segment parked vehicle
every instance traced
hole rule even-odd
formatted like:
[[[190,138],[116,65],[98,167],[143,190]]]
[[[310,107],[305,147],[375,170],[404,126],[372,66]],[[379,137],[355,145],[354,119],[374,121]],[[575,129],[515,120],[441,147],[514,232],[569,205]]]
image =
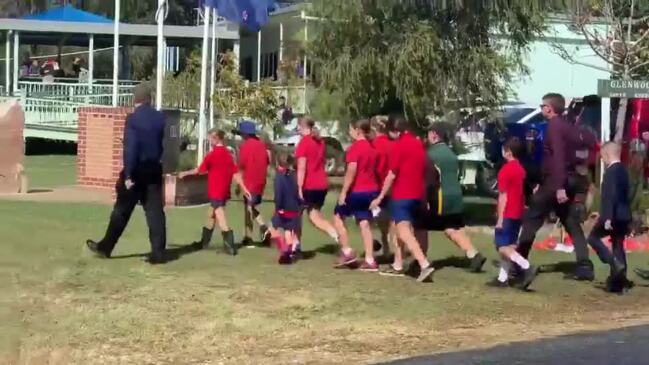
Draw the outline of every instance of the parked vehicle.
[[[333,176],[343,175],[345,166],[344,161],[344,152],[350,144],[342,138],[344,134],[339,131],[338,122],[321,123],[320,135],[326,145],[326,152],[325,169],[328,175]],[[302,138],[297,131],[297,124],[298,118],[293,118],[293,120],[285,126],[284,136],[273,141],[274,151],[293,151]]]
[[[526,142],[526,153],[522,162],[531,166],[539,164],[542,156],[542,143],[547,123],[542,116],[540,108],[522,103],[510,103],[495,111],[480,110],[469,114],[460,124],[456,137],[464,148],[465,152],[458,155],[461,165],[461,173],[460,180],[463,186],[468,189],[473,189],[482,194],[495,197],[497,193],[497,173],[503,162],[501,150],[504,142],[509,136],[516,136]]]

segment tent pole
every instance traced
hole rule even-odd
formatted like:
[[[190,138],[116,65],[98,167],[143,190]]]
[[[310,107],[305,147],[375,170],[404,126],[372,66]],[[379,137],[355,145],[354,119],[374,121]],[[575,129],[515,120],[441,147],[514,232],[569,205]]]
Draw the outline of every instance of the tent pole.
[[[92,88],[94,80],[94,34],[90,34],[89,39],[89,43],[88,66],[88,84],[90,93],[92,93]]]
[[[120,8],[120,0],[115,0],[114,34],[113,61],[113,81],[112,106],[115,107],[118,105],[118,90],[119,68],[119,36]]]
[[[216,31],[216,26],[217,12],[216,7],[213,11],[213,14],[211,38],[211,59],[210,66],[211,64],[210,75],[210,115],[209,122],[210,128],[213,128],[215,120],[214,119],[214,95],[215,91],[216,71],[217,42]]]
[[[163,58],[165,54],[163,34],[164,18],[164,10],[165,0],[158,0],[157,21],[157,53],[156,76],[156,110],[162,110],[162,101],[163,75]]]
[[[18,83],[19,77],[19,60],[20,56],[19,51],[20,41],[19,36],[19,32],[15,30],[14,35],[13,54],[14,52],[13,59],[13,89],[14,95],[19,91],[19,87]]]
[[[209,45],[208,41],[211,10],[209,6],[205,6],[204,13],[203,39],[201,65],[201,74],[199,116],[199,127],[198,144],[197,163],[200,164],[203,159],[205,150],[206,120],[206,101],[207,71],[208,51]]]

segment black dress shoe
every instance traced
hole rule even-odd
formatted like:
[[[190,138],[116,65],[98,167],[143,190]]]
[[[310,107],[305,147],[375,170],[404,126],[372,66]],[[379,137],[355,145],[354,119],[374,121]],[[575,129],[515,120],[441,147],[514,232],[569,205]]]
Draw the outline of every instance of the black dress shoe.
[[[97,256],[101,258],[110,258],[110,252],[106,252],[105,250],[102,250],[99,243],[92,240],[87,240],[86,243],[87,248]]]
[[[156,254],[152,253],[145,258],[145,262],[146,262],[152,265],[165,264],[168,260],[165,254],[161,254],[157,253]]]

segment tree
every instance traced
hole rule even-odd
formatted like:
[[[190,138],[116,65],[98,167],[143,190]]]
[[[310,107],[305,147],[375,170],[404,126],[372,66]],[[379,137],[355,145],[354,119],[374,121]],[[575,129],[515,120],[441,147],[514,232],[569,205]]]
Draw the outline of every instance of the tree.
[[[569,62],[609,72],[612,79],[631,80],[646,76],[649,72],[649,2],[641,0],[579,0],[574,4],[575,12],[571,19],[571,29],[585,39],[595,55],[604,61],[608,67],[602,67],[580,61],[571,51],[558,44],[553,45],[557,53]],[[623,140],[624,127],[629,99],[621,98],[619,105],[616,120],[614,141],[619,143]]]
[[[276,113],[277,109],[277,96],[270,81],[263,81],[258,84],[253,84],[244,79],[239,73],[237,65],[238,61],[236,57],[231,51],[223,55],[221,62],[218,68],[218,89],[213,98],[215,105],[215,110],[219,112],[222,118],[229,118],[235,120],[241,118],[250,118],[262,124],[263,127],[272,127],[278,120]]]
[[[340,94],[347,104],[350,116],[357,117],[392,111],[402,111],[411,119],[421,122],[431,113],[443,111],[456,105],[469,106],[478,104],[497,105],[507,98],[508,84],[514,74],[526,73],[523,56],[534,35],[542,30],[545,2],[528,0],[508,1],[427,1],[404,0],[380,1],[354,0],[318,0],[313,3],[314,14],[321,19],[314,27],[316,33],[308,49],[322,87]],[[507,38],[493,37],[494,32],[506,34]]]

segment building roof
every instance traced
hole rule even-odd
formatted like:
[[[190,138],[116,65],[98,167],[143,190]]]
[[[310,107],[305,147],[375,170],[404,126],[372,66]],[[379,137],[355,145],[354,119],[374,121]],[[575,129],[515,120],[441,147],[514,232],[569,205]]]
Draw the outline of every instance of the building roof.
[[[71,5],[66,5],[64,6],[55,8],[39,13],[26,15],[21,19],[48,21],[72,22],[93,23],[111,23],[114,21],[109,18],[75,8]]]

